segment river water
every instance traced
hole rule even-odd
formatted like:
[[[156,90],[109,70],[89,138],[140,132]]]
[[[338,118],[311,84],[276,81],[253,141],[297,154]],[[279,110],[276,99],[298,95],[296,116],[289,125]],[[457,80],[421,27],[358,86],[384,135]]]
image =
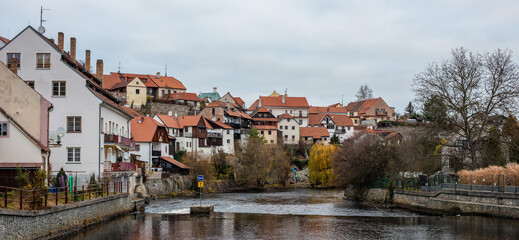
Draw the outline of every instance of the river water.
[[[240,239],[411,239],[519,239],[519,221],[509,219],[467,216],[459,216],[443,217],[422,215],[401,210],[378,209],[374,207],[363,207],[343,199],[343,191],[335,190],[292,189],[280,191],[227,193],[204,195],[202,204],[214,204],[216,212],[210,215],[190,216],[189,205],[200,203],[198,198],[180,198],[157,200],[146,206],[146,214],[130,214],[85,230],[66,239]]]

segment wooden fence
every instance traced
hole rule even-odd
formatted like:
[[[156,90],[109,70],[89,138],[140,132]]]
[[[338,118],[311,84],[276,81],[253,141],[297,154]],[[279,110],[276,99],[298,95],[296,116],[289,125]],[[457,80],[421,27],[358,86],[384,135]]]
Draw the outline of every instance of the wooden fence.
[[[117,181],[108,183],[83,186],[79,188],[67,186],[66,187],[38,189],[27,189],[15,188],[4,186],[0,186],[1,193],[0,194],[1,203],[0,204],[0,208],[16,209],[23,210],[33,210],[46,209],[54,206],[87,200],[89,199],[103,197],[116,194],[129,193],[129,182]]]

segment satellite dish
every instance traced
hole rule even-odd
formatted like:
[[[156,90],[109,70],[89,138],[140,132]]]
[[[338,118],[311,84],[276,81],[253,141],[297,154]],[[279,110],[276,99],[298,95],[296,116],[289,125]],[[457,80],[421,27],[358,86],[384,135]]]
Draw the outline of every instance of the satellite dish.
[[[39,26],[38,28],[38,32],[42,34],[44,34],[46,30],[43,26]]]
[[[59,127],[56,132],[59,137],[63,137],[65,133],[65,129],[61,127]]]
[[[128,152],[124,152],[123,157],[125,157],[123,158],[127,160],[131,157],[130,156]]]
[[[119,129],[115,128],[114,131],[113,131],[115,135],[119,135]]]

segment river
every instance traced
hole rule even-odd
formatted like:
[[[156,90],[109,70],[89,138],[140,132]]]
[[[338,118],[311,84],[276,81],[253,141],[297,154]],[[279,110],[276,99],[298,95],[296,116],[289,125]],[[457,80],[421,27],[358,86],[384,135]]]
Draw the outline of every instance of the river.
[[[338,190],[291,189],[279,191],[228,193],[204,195],[202,204],[215,204],[215,212],[210,215],[190,216],[189,205],[200,203],[198,198],[177,198],[152,201],[146,208],[146,214],[130,214],[84,230],[65,239],[227,239],[398,239],[519,239],[519,220],[471,216],[453,216],[445,217],[421,215],[403,210],[378,209],[374,207],[364,207],[343,199],[343,192]]]

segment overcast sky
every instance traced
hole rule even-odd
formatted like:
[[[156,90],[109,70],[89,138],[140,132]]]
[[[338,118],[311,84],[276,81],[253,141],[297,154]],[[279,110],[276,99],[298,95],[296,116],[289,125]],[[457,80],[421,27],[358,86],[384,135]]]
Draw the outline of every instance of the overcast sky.
[[[215,85],[222,95],[229,91],[235,96],[241,96],[249,106],[260,95],[268,95],[274,90],[282,93],[288,88],[288,96],[306,96],[310,105],[328,105],[339,102],[344,94],[344,104],[355,100],[355,94],[361,84],[367,84],[373,91],[375,97],[382,97],[400,113],[414,96],[411,87],[413,76],[422,71],[429,63],[449,57],[451,49],[462,46],[474,51],[491,51],[501,47],[513,50],[516,63],[519,58],[519,1],[416,1],[362,1],[251,0],[218,1],[128,0],[121,1],[109,0],[68,1],[58,0],[24,0],[20,1],[2,1],[0,19],[0,36],[12,38],[29,24],[35,28],[39,27],[40,5],[51,10],[44,12],[46,36],[55,39],[60,31],[65,33],[65,47],[68,52],[70,37],[77,37],[78,59],[84,59],[85,48],[92,51],[92,65],[98,59],[104,59],[104,73],[117,72],[120,61],[122,72],[154,74],[168,68],[167,74],[181,80],[190,92],[210,92]]]

